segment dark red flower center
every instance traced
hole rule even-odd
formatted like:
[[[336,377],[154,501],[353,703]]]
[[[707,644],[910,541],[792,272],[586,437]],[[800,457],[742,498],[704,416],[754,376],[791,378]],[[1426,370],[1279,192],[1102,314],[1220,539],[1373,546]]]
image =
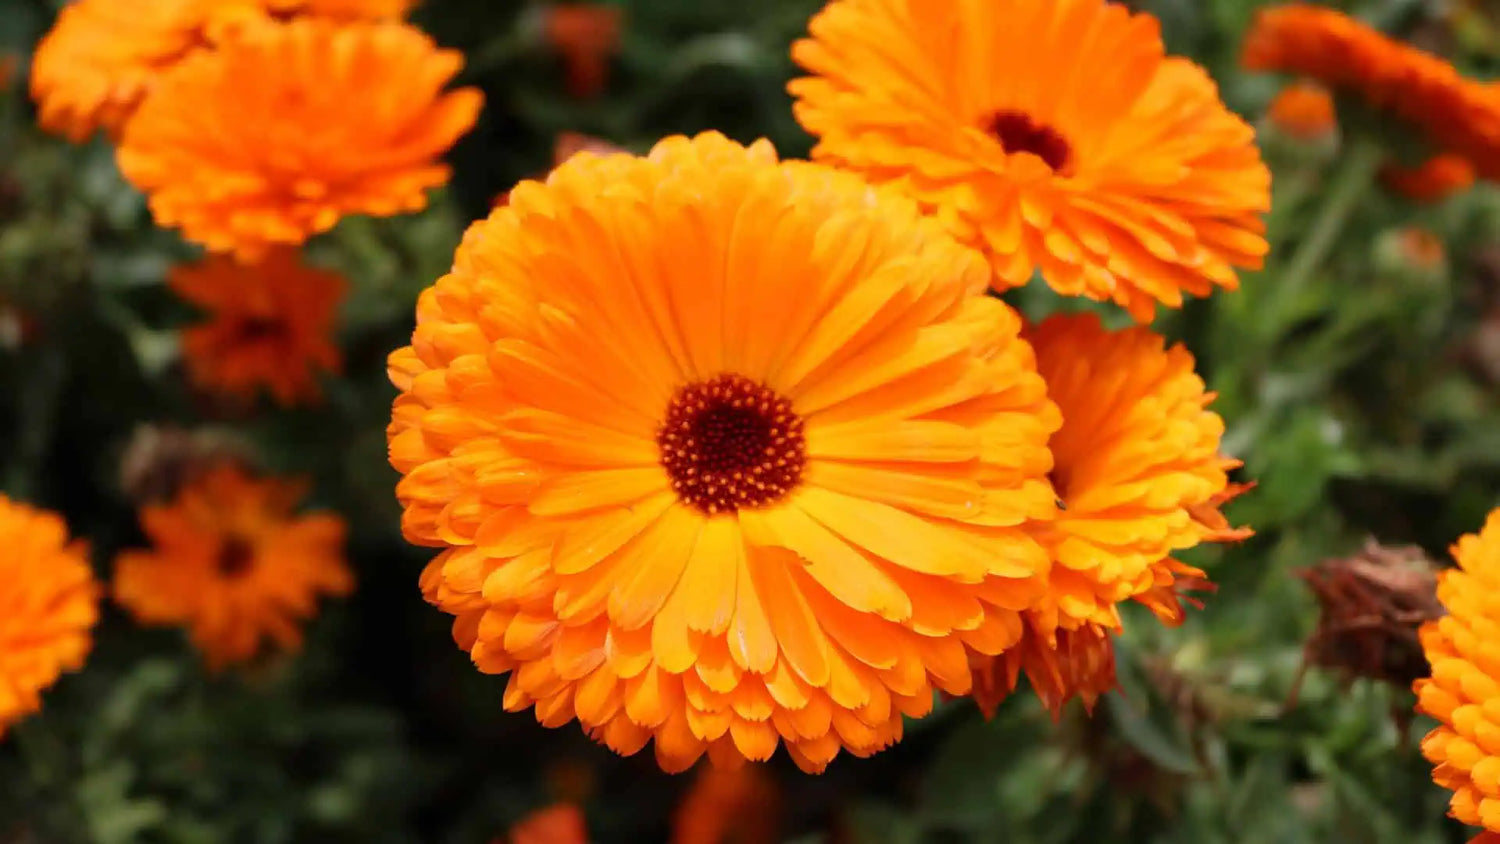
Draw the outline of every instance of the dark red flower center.
[[[265,316],[254,316],[241,319],[235,326],[235,334],[242,342],[249,343],[278,338],[286,334],[286,326],[283,321]]]
[[[1050,126],[1036,122],[1025,112],[1008,110],[995,113],[990,119],[988,129],[1010,155],[1023,152],[1032,153],[1043,160],[1055,173],[1066,173],[1070,169],[1072,152],[1066,138]]]
[[[223,577],[229,579],[239,578],[247,574],[253,565],[255,554],[253,546],[247,539],[237,535],[229,535],[222,541],[216,561],[217,572]]]
[[[710,515],[769,504],[789,493],[800,480],[806,464],[806,448],[802,420],[793,411],[790,401],[764,386],[737,374],[725,374],[681,388],[669,404],[664,423],[656,434],[662,463],[681,501]]]

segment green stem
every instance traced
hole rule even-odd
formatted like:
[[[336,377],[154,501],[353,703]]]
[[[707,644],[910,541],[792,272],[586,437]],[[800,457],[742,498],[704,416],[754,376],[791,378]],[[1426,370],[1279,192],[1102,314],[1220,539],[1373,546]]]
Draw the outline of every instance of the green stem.
[[[1283,271],[1278,293],[1283,306],[1291,306],[1326,260],[1358,205],[1373,184],[1376,171],[1385,158],[1384,148],[1372,139],[1360,136],[1354,140],[1352,147],[1342,159],[1326,193],[1327,198],[1316,219]]]

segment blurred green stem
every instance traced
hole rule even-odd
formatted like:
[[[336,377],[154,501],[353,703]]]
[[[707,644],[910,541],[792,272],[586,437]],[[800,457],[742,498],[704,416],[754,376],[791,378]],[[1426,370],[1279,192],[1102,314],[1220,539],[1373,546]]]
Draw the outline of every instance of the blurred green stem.
[[[1324,204],[1305,237],[1301,240],[1282,274],[1278,292],[1284,307],[1294,306],[1300,293],[1326,260],[1356,208],[1373,184],[1376,172],[1385,157],[1384,147],[1372,138],[1361,136],[1354,139],[1350,149],[1343,157],[1329,185]]]

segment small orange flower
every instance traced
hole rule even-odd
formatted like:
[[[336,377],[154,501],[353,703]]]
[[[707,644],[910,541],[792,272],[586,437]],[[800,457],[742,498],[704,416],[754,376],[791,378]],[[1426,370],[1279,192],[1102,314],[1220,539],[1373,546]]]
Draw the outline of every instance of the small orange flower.
[[[1417,167],[1408,168],[1392,162],[1385,165],[1380,172],[1381,183],[1391,192],[1421,203],[1435,203],[1469,189],[1475,181],[1474,167],[1465,159],[1457,155],[1445,154],[1435,156]]]
[[[1282,89],[1270,106],[1269,116],[1273,124],[1287,135],[1304,140],[1312,140],[1329,136],[1338,126],[1333,100],[1327,89],[1316,83],[1303,80],[1292,83]]]
[[[509,844],[585,844],[589,841],[584,815],[575,804],[559,803],[532,813],[514,825],[510,831]]]
[[[988,712],[1010,691],[1023,670],[1044,702],[1055,711],[1075,695],[1088,704],[1115,684],[1111,635],[1121,629],[1118,604],[1129,599],[1145,604],[1168,625],[1181,622],[1180,589],[1203,586],[1204,572],[1173,560],[1171,554],[1201,543],[1243,538],[1248,532],[1231,529],[1218,508],[1242,488],[1229,485],[1226,472],[1238,463],[1218,455],[1224,422],[1206,407],[1214,397],[1195,373],[1193,356],[1183,346],[1165,348],[1163,338],[1141,327],[1111,333],[1092,315],[1056,315],[1027,332],[1051,396],[1063,413],[1063,425],[1050,442],[1055,462],[1052,477],[1061,512],[1040,530],[1053,559],[1047,596],[1026,613],[1027,633],[1023,644],[994,660],[976,659],[976,665],[991,672],[975,699]]]
[[[439,49],[420,31],[401,23],[335,23],[320,18],[240,27],[214,50],[192,54],[163,76],[126,129],[118,154],[121,172],[149,196],[153,214],[160,225],[180,227],[186,237],[216,252],[231,251],[250,259],[274,244],[297,244],[332,227],[346,214],[394,215],[422,209],[427,190],[447,182],[449,170],[438,158],[475,122],[483,98],[476,89],[441,92],[464,62],[459,52]]]
[[[1446,248],[1441,238],[1430,230],[1419,226],[1406,226],[1397,233],[1397,240],[1400,250],[1400,255],[1406,265],[1420,271],[1432,271],[1443,267],[1447,259]]]
[[[141,524],[154,549],[122,552],[116,560],[114,598],[142,624],[157,626],[185,626],[212,668],[247,661],[259,654],[268,640],[283,650],[298,648],[302,639],[300,622],[314,615],[318,596],[341,596],[353,590],[353,577],[343,558],[344,520],[332,514],[294,515],[292,510],[304,493],[304,484],[273,479],[253,479],[236,466],[224,464],[185,484],[172,502],[142,508]]]
[[[1037,271],[1059,293],[1119,303],[1138,321],[1149,322],[1158,304],[1179,308],[1185,296],[1238,287],[1236,268],[1258,268],[1268,250],[1261,216],[1270,206],[1270,176],[1255,145],[1253,129],[1225,107],[1210,76],[1187,59],[1166,56],[1155,17],[1100,0],[833,0],[811,21],[811,37],[794,45],[793,59],[815,76],[791,82],[797,120],[818,139],[813,157],[903,189],[937,215],[962,241],[988,254],[997,290],[1025,285]]]
[[[1453,66],[1442,59],[1396,41],[1365,24],[1334,9],[1302,3],[1260,9],[1244,46],[1243,63],[1248,69],[1291,73],[1310,78],[1336,91],[1347,92],[1417,129],[1441,150],[1467,158],[1486,179],[1500,176],[1500,99],[1479,83],[1463,78]]]
[[[733,767],[708,766],[700,771],[694,784],[676,810],[670,844],[775,844],[781,840],[778,835],[779,793],[775,781],[761,764],[747,764]]]
[[[38,510],[0,496],[0,541],[7,550],[0,558],[0,736],[14,722],[41,709],[40,693],[54,684],[63,672],[76,670],[82,666],[92,644],[90,631],[97,621],[99,590],[88,562],[87,548],[81,541],[69,542],[64,520],[55,513]]]
[[[1453,792],[1449,814],[1464,824],[1485,829],[1471,844],[1494,841],[1500,834],[1500,509],[1491,512],[1480,534],[1461,537],[1451,550],[1458,567],[1439,573],[1437,596],[1449,615],[1424,624],[1420,630],[1421,644],[1431,666],[1431,677],[1419,680],[1413,685],[1418,697],[1417,710],[1442,722],[1422,742],[1422,752],[1435,766],[1434,781]]]
[[[576,97],[594,97],[603,92],[607,84],[609,61],[619,49],[624,12],[618,5],[590,2],[555,3],[546,7],[544,28],[548,41],[564,60],[569,91]]]
[[[249,400],[263,387],[283,406],[319,399],[318,371],[338,372],[341,355],[330,334],[347,284],[339,274],[304,266],[295,250],[284,248],[271,251],[255,264],[243,264],[225,256],[211,256],[195,264],[176,267],[168,279],[173,292],[209,313],[209,320],[184,330],[182,344],[189,376],[197,386]]]
[[[783,746],[803,770],[821,771],[841,752],[870,756],[902,738],[905,719],[929,713],[935,689],[963,695],[971,683],[965,646],[993,655],[1020,638],[1021,612],[1043,588],[1046,555],[1025,524],[1053,512],[1046,437],[1059,424],[1013,310],[984,292],[989,267],[907,199],[821,165],[778,161],[768,142],[744,147],[716,134],[662,140],[648,156],[578,154],[468,231],[449,274],[420,297],[414,343],[390,356],[391,377],[400,389],[388,434],[407,539],[441,550],[420,578],[427,599],[455,617],[454,638],[484,672],[510,674],[503,705],[555,728],[576,719],[592,737],[627,755],[651,743],[664,770],[684,771],[706,753],[718,764],[767,759]]]

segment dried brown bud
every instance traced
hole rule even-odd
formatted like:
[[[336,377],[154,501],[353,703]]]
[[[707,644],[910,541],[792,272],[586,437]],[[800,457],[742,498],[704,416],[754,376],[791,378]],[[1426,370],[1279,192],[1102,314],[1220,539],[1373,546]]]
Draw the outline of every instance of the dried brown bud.
[[[1326,560],[1299,574],[1313,591],[1321,609],[1321,618],[1305,647],[1305,664],[1338,670],[1349,680],[1361,677],[1383,681],[1404,689],[1429,671],[1416,631],[1423,622],[1440,617],[1444,612],[1437,600],[1435,566],[1419,547],[1384,547],[1371,540],[1360,553],[1350,558]]]

